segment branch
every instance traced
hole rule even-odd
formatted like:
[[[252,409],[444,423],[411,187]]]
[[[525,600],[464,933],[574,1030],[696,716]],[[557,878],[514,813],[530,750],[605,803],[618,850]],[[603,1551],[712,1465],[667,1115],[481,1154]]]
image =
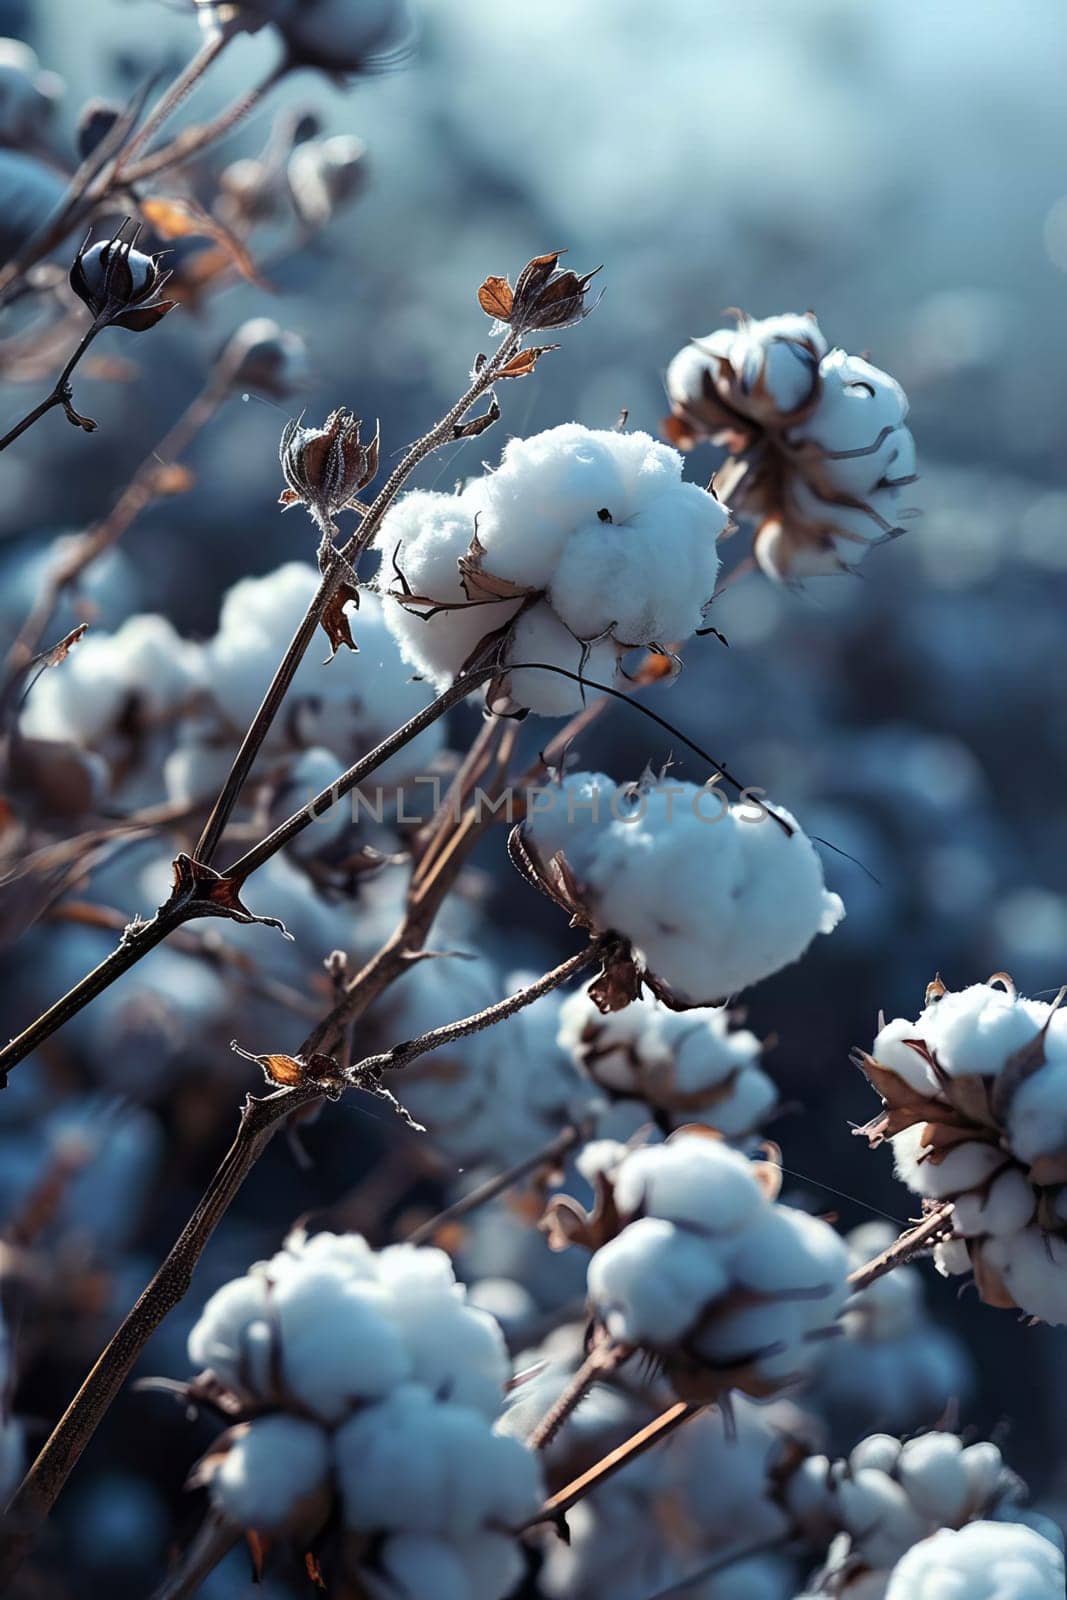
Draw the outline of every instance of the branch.
[[[52,409],[62,406],[69,422],[87,432],[95,431],[96,423],[74,410],[70,379],[76,367],[100,331],[108,324],[106,319],[96,318],[85,333],[57,379],[51,393],[28,413],[0,439],[0,451],[5,449]]]
[[[539,1150],[479,1185],[414,1229],[407,1237],[406,1243],[420,1245],[431,1241],[442,1227],[461,1219],[493,1200],[526,1177],[542,1168],[552,1169],[559,1165],[565,1155],[584,1139],[583,1131],[575,1126],[569,1126]]]
[[[896,1267],[907,1263],[945,1239],[951,1237],[953,1229],[953,1206],[951,1201],[938,1205],[916,1226],[905,1232],[884,1251],[869,1262],[857,1268],[849,1275],[848,1283],[857,1292],[865,1289]]]
[[[547,1447],[597,1381],[609,1376],[633,1354],[633,1347],[613,1341],[603,1341],[594,1347],[561,1394],[533,1429],[527,1442],[531,1450],[541,1450]]]

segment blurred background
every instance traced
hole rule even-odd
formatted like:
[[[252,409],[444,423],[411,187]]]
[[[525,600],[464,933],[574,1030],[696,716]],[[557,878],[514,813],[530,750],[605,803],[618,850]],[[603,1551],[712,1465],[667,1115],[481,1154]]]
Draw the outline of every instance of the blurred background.
[[[360,194],[302,249],[279,250],[263,271],[270,289],[237,280],[198,308],[187,303],[146,339],[105,335],[110,381],[80,375],[76,398],[101,426],[87,437],[50,416],[0,461],[0,625],[15,634],[55,544],[105,512],[135,467],[195,395],[224,339],[248,316],[267,314],[306,339],[312,378],[293,406],[235,394],[189,452],[189,492],[151,507],[93,579],[92,604],[106,629],[135,612],[161,612],[193,640],[215,633],[221,596],[235,580],[315,555],[311,525],[278,514],[277,437],[294,406],[316,419],[341,403],[380,423],[386,461],[450,403],[488,333],[474,293],[486,273],[514,273],[534,253],[565,246],[579,271],[604,263],[602,304],[525,383],[503,386],[501,425],[434,458],[418,481],[443,488],[497,456],[504,439],[565,421],[659,429],[669,358],[737,305],[757,316],[813,308],[828,339],[887,368],[907,389],[920,459],[922,520],[851,575],[788,589],[748,572],[718,599],[711,619],[727,638],[693,641],[680,679],[649,702],[822,836],[827,877],[849,908],[840,932],[749,998],[749,1025],[778,1041],[767,1061],[787,1111],[775,1125],[796,1194],[851,1228],[876,1213],[906,1221],[910,1197],[851,1131],[875,1109],[848,1051],[871,1043],[879,1014],[915,1016],[935,970],[956,988],[1006,969],[1024,992],[1050,998],[1067,976],[1067,836],[1063,617],[1067,603],[1067,20],[1059,0],[1002,8],[947,0],[763,0],[740,8],[714,0],[541,0],[535,5],[419,0],[420,38],[411,59],[344,92],[313,73],[294,74],[212,157],[216,165],[261,151],[280,107],[313,113],[326,133],[356,134],[367,146]],[[120,1079],[107,1065],[123,1047],[135,1056],[106,1112],[117,1152],[92,1168],[73,1212],[96,1240],[68,1339],[36,1326],[42,1352],[18,1401],[33,1446],[169,1243],[229,1135],[236,1088],[253,1086],[234,1066],[220,1087],[206,1072],[165,1095],[139,1086],[134,1046],[81,1028],[0,1100],[0,1195],[16,1208],[43,1170],[25,1131],[35,1117],[58,1115],[56,1082],[110,1097]],[[166,1548],[194,1524],[180,1484],[208,1435],[158,1396],[126,1392],[74,1480],[32,1593],[142,1595]],[[149,73],[177,70],[197,41],[189,8],[146,0],[0,0],[0,34],[27,40],[63,83],[46,139],[53,161],[70,169],[77,116],[92,96],[122,99]],[[1063,1330],[1026,1329],[926,1270],[929,1303],[971,1348],[975,1378],[961,1420],[997,1438],[1043,1502],[1067,1496],[1059,1444],[1067,1417]],[[319,1212],[380,1171],[395,1130],[368,1108],[344,1104],[308,1134],[308,1168],[279,1139],[212,1248],[191,1298],[150,1350],[144,1371],[184,1377],[183,1332],[208,1290],[276,1244],[296,1215]],[[8,953],[3,1031],[13,1032],[108,945],[84,929],[72,947],[39,926]],[[515,943],[516,965],[565,937],[548,904],[516,887],[496,836],[479,860],[486,916]],[[682,776],[703,779],[697,762],[624,707],[582,741],[582,761],[624,779],[674,754]],[[206,115],[264,72],[275,46],[265,35],[238,42],[188,111]],[[196,1049],[224,1054],[231,1030],[196,991],[185,1011],[205,1018]],[[0,418],[7,427],[47,386],[0,390]],[[687,474],[705,482],[719,458],[707,445],[690,455]],[[723,551],[732,568],[750,548],[744,528]],[[411,1196],[383,1193],[382,1227]],[[85,1266],[74,1228],[64,1246]],[[477,724],[459,717],[453,745]]]

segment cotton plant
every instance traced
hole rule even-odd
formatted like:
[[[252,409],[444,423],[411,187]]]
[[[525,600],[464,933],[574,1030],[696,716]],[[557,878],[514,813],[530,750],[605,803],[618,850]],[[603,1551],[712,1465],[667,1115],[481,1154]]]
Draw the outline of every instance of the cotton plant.
[[[500,670],[487,691],[490,705],[561,717],[579,710],[600,684],[616,685],[627,650],[675,648],[702,629],[720,565],[716,543],[728,524],[728,511],[711,493],[682,479],[682,457],[642,432],[610,432],[567,424],[507,445],[497,469],[468,482],[457,495],[417,490],[394,503],[377,535],[387,622],[412,668],[445,689],[471,663],[491,649]]]
[[[776,315],[762,320],[739,316],[737,328],[723,328],[690,342],[671,361],[665,377],[671,412],[666,423],[667,435],[684,449],[705,438],[726,446],[732,454],[716,479],[730,505],[756,522],[754,557],[764,572],[780,581],[851,571],[871,547],[904,532],[909,515],[904,492],[916,478],[915,444],[907,424],[908,400],[896,380],[864,359],[830,347],[812,313]]]
[[[1010,1595],[1011,1600],[1061,1600],[1065,1584],[1063,1555],[1057,1544],[1023,1523],[975,1521],[958,1530],[944,1528],[911,1548],[891,1572],[884,1600],[941,1600],[942,1596],[966,1595],[968,1600],[999,1600]]]
[[[685,1127],[662,1144],[633,1149],[604,1140],[587,1145],[577,1164],[596,1189],[596,1205],[591,1213],[564,1195],[551,1201],[543,1224],[559,1249],[577,1242],[591,1251],[586,1280],[593,1349],[612,1352],[616,1363],[638,1350],[654,1359],[682,1398],[707,1402],[734,1391],[766,1398],[794,1385],[812,1371],[819,1342],[834,1335],[837,1318],[847,1298],[845,1245],[828,1224],[777,1201],[780,1171],[767,1162],[753,1162],[707,1130]]]
[[[884,1112],[864,1129],[873,1147],[889,1141],[897,1174],[929,1211],[944,1210],[948,1237],[935,1246],[935,1263],[946,1276],[972,1272],[980,1297],[991,1305],[1019,1309],[1031,1317],[1056,1325],[1067,1322],[1067,1020],[1057,1004],[1020,997],[1010,981],[1000,974],[989,982],[952,992],[938,979],[928,987],[925,1006],[917,1019],[895,1018],[880,1029],[869,1055],[858,1051],[857,1062],[883,1100]]]
[[[540,1504],[539,1468],[535,1455],[496,1430],[509,1368],[501,1332],[491,1317],[469,1305],[444,1253],[400,1244],[375,1253],[359,1235],[297,1234],[277,1254],[213,1294],[189,1336],[189,1356],[200,1372],[189,1391],[219,1401],[234,1424],[214,1445],[194,1477],[209,1487],[214,1517],[226,1526],[289,1540],[299,1549],[312,1549],[336,1513],[344,1534],[336,1547],[318,1544],[319,1559],[349,1583],[363,1583],[369,1594],[420,1594],[430,1582],[451,1600],[502,1600],[523,1570],[514,1532]]]
[[[782,1500],[796,1527],[816,1549],[829,1547],[827,1558],[812,1588],[814,1593],[845,1597],[849,1600],[884,1600],[894,1580],[890,1575],[904,1556],[940,1530],[960,1530],[971,1524],[1003,1518],[1010,1527],[1026,1489],[1005,1465],[998,1447],[984,1440],[968,1445],[951,1432],[930,1432],[902,1441],[888,1434],[872,1434],[856,1445],[846,1459],[832,1460],[820,1454],[808,1454],[788,1476],[781,1491]]]
[[[853,1294],[840,1320],[844,1337],[827,1349],[819,1363],[811,1396],[812,1404],[830,1419],[838,1433],[848,1430],[849,1436],[878,1427],[898,1431],[930,1425],[945,1413],[946,1407],[968,1399],[976,1383],[975,1365],[962,1341],[934,1319],[926,1305],[921,1268],[902,1264]],[[898,1233],[893,1224],[874,1221],[851,1230],[846,1239],[852,1266],[858,1269],[891,1246]]]
[[[678,1014],[653,995],[642,995],[620,1011],[604,1014],[586,986],[567,997],[560,1007],[558,1043],[606,1097],[612,1110],[598,1130],[616,1132],[619,1118],[633,1118],[634,1128],[650,1118],[666,1134],[685,1123],[704,1122],[733,1143],[752,1139],[773,1113],[778,1099],[776,1086],[761,1064],[762,1044],[726,1007],[695,1008]]]
[[[601,773],[572,773],[529,805],[513,856],[539,886],[580,921],[620,944],[612,968],[589,992],[604,1010],[619,1008],[635,998],[642,983],[673,1008],[684,1009],[719,1003],[797,960],[819,933],[830,933],[845,914],[841,898],[825,888],[822,865],[814,846],[788,811],[746,798],[730,806],[718,790],[650,778],[633,785],[619,785]]]

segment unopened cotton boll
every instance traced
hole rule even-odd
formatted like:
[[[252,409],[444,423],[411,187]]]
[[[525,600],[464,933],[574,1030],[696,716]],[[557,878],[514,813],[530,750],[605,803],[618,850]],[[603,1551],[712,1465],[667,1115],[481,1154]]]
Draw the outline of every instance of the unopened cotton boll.
[[[283,1414],[254,1419],[235,1439],[211,1477],[212,1500],[217,1509],[242,1527],[266,1533],[312,1534],[328,1512],[330,1497],[328,1483],[331,1462],[328,1435],[316,1424]]]
[[[410,17],[404,0],[274,0],[271,16],[296,62],[338,72],[355,72],[373,65],[376,59],[399,46],[410,29]],[[262,8],[248,7],[254,13]]]
[[[1006,1522],[973,1522],[961,1530],[942,1529],[909,1550],[894,1567],[884,1594],[886,1600],[984,1600],[1062,1600],[1064,1589],[1064,1560],[1059,1548],[1025,1524]]]

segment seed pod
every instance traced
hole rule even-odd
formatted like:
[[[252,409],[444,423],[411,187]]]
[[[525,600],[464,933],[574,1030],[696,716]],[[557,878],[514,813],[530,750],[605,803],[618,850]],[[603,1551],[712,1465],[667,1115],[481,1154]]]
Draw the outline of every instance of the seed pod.
[[[365,445],[360,438],[361,421],[345,408],[337,408],[321,428],[305,428],[299,420],[290,421],[283,434],[280,447],[280,460],[287,487],[280,501],[286,508],[301,502],[327,520],[352,503],[358,494],[377,474],[379,462],[379,432]]]
[[[124,224],[109,241],[83,246],[76,257],[69,274],[71,288],[99,322],[137,332],[146,331],[157,324],[174,306],[175,302],[156,298],[168,275],[162,271],[158,258],[135,249],[140,230],[139,225],[127,233],[128,223]]]

